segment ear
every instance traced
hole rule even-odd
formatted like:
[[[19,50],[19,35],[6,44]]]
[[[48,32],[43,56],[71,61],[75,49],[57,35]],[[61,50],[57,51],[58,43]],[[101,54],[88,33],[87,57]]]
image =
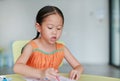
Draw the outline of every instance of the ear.
[[[36,23],[35,26],[38,32],[42,31],[41,30],[41,25],[38,23]]]

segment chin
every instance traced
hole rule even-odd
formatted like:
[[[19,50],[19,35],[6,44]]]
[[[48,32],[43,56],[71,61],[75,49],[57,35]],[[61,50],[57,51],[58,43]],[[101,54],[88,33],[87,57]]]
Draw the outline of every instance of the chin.
[[[53,44],[57,43],[56,42],[55,40],[54,42],[52,41],[48,43]]]

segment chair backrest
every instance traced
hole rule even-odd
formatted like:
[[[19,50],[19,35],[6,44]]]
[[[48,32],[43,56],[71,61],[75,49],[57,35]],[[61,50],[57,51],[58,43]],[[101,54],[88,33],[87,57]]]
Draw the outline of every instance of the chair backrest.
[[[12,49],[13,53],[14,63],[15,63],[19,56],[20,56],[22,48],[31,40],[20,40],[18,41],[14,41],[12,45]]]

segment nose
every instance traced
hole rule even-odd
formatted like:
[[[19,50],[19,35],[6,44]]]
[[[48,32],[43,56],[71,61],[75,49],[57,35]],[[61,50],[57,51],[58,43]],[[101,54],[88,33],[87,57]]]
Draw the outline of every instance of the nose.
[[[56,28],[53,30],[53,34],[56,34],[57,33],[57,29]]]

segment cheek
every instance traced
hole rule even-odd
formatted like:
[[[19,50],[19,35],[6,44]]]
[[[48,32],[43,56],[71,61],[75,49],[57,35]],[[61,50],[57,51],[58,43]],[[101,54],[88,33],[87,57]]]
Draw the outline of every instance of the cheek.
[[[63,31],[59,31],[58,34],[58,36],[61,36],[62,32]]]
[[[46,30],[42,30],[44,31],[41,31],[41,33],[43,36],[47,36],[48,32]]]
[[[43,33],[46,34],[50,32],[46,29],[43,29]]]

